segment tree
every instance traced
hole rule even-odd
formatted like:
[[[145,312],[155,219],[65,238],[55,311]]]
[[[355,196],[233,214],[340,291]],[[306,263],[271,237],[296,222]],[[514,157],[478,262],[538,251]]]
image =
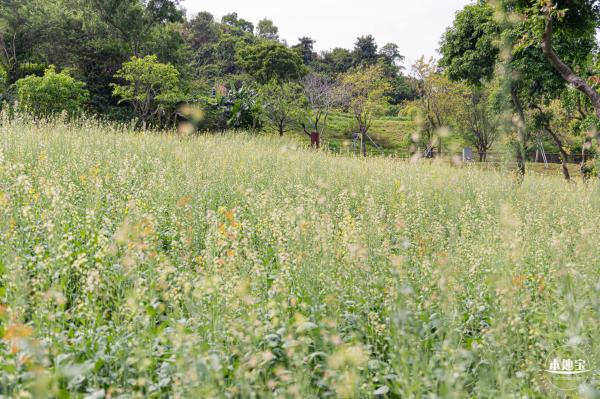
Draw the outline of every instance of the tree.
[[[466,98],[467,88],[463,84],[450,81],[447,77],[442,74],[433,59],[428,62],[422,57],[413,66],[413,72],[417,80],[417,96],[416,105],[420,112],[421,119],[421,143],[426,146],[425,156],[432,157],[436,148],[441,154],[442,146],[442,132],[453,125],[456,117],[463,106],[462,101]]]
[[[562,0],[558,1],[546,0],[524,1],[506,0],[502,2],[505,12],[519,13],[522,23],[512,25],[512,30],[518,32],[518,39],[512,39],[518,44],[513,47],[515,68],[525,76],[537,91],[527,93],[529,98],[541,93],[545,99],[557,98],[563,91],[566,83],[571,84],[586,95],[596,110],[596,114],[600,117],[600,96],[581,76],[573,72],[575,68],[585,73],[593,50],[596,48],[596,30],[599,14],[597,0]],[[537,108],[545,101],[528,101],[530,106]],[[591,138],[586,136],[584,148],[591,145]],[[582,162],[582,172],[585,178],[585,164]],[[523,121],[523,112],[519,111],[520,117]],[[517,90],[512,90],[514,99]]]
[[[332,108],[339,103],[339,93],[338,89],[332,80],[326,77],[312,73],[304,77],[301,82],[303,92],[307,100],[309,108],[309,115],[312,132],[323,134],[327,125],[327,121]],[[303,130],[309,137],[311,134],[303,123]]]
[[[453,27],[447,31],[442,41],[441,51],[443,56],[441,63],[451,78],[477,85],[489,80],[497,64],[504,70],[505,84],[505,91],[510,99],[516,122],[514,126],[518,139],[515,144],[517,162],[522,176],[525,172],[525,153],[532,136],[528,129],[527,116],[528,110],[559,96],[565,87],[565,82],[558,72],[551,66],[542,51],[542,36],[548,1],[528,0],[483,0],[467,7],[457,14]],[[571,20],[562,22],[555,43],[556,54],[584,71],[592,50],[595,46],[595,34],[589,18],[580,18],[584,15],[589,15],[589,0],[561,0],[561,4],[566,5],[574,11]]]
[[[165,113],[168,106],[172,106],[181,101],[182,97],[179,87],[180,82],[179,73],[171,64],[163,64],[158,61],[156,56],[148,56],[141,58],[133,56],[130,61],[125,63],[114,77],[124,80],[124,84],[112,84],[113,90],[113,95],[120,98],[120,102],[129,102],[139,118],[144,129],[154,118],[159,120]]]
[[[221,23],[227,27],[234,28],[234,33],[236,29],[241,33],[248,33],[250,34],[254,33],[254,25],[250,22],[244,19],[239,18],[237,13],[233,12],[222,17]]]
[[[375,65],[377,66],[360,67],[345,74],[342,79],[345,104],[352,111],[362,137],[362,153],[366,158],[366,145],[368,137],[368,132],[373,120],[374,116],[381,114],[387,104],[387,99],[384,94],[389,89],[389,85],[385,79],[382,65]]]
[[[292,48],[297,50],[302,58],[304,65],[309,65],[317,58],[317,54],[314,52],[314,48],[315,40],[308,37],[302,37],[298,39],[299,43],[292,47]]]
[[[600,8],[596,0],[576,0],[562,1],[560,5],[551,0],[545,0],[529,10],[544,15],[544,24],[541,43],[543,53],[550,63],[567,83],[587,96],[594,108],[597,118],[600,119],[600,93],[595,88],[572,69],[556,52],[554,47],[555,25],[558,20],[558,33],[576,40],[578,36],[584,35],[589,36],[595,34],[600,16]],[[600,140],[600,134],[597,132],[597,139]]]
[[[21,68],[23,64],[32,59],[35,53],[35,48],[39,42],[41,37],[46,33],[47,27],[44,17],[45,4],[37,0],[0,0],[0,64],[6,72],[7,76],[8,84],[12,84],[21,78],[25,76],[26,72]]]
[[[212,45],[218,42],[220,38],[220,32],[213,15],[208,12],[202,12],[197,14],[190,20],[186,24],[186,39],[193,51],[197,54],[204,50],[207,46]]]
[[[354,65],[371,65],[376,63],[378,59],[378,47],[373,36],[372,35],[360,36],[362,37],[357,38],[354,49],[353,53],[354,59]]]
[[[237,62],[245,71],[256,79],[260,84],[265,84],[273,80],[277,80],[283,82],[297,80],[304,76],[305,72],[305,68],[299,55],[294,51],[277,42],[269,41],[262,41],[257,44],[244,47],[240,49],[238,53]]]
[[[270,125],[274,127],[278,132],[282,137],[292,122],[296,120],[302,108],[302,89],[300,85],[296,83],[282,83],[274,81],[262,87],[260,92],[262,105],[264,110],[264,115]]]
[[[274,25],[273,21],[265,18],[260,21],[257,26],[257,36],[262,39],[266,40],[279,41],[279,34],[278,36],[279,31],[278,27]]]
[[[465,81],[477,86],[492,78],[499,54],[499,48],[496,43],[501,30],[499,25],[494,16],[494,7],[480,2],[473,5],[467,5],[464,9],[457,13],[453,25],[447,29],[442,39],[440,51],[442,55],[439,64],[452,80]]]
[[[142,47],[154,27],[158,25],[183,21],[183,12],[179,6],[179,0],[92,0],[92,3],[99,15],[108,25],[110,25],[123,41],[129,45],[131,52],[134,56],[140,55]]]
[[[183,15],[177,1],[158,1],[142,0],[117,2],[113,0],[26,0],[22,3],[30,2],[35,3],[34,12],[21,27],[32,31],[32,50],[20,63],[20,70],[31,63],[36,63],[42,66],[41,73],[48,64],[55,64],[58,69],[71,68],[74,75],[86,83],[86,87],[90,94],[89,106],[93,111],[120,120],[131,118],[132,114],[129,107],[119,106],[117,99],[112,96],[111,83],[115,83],[114,76],[123,63],[135,53],[142,54],[157,54],[161,62],[169,62],[178,68],[182,74],[190,73],[189,62],[191,55],[182,39],[182,27]]]
[[[333,50],[323,53],[323,62],[327,67],[326,71],[330,76],[338,74],[347,72],[353,66],[354,62],[354,58],[353,54],[350,50],[342,48],[334,48]]]
[[[533,119],[536,127],[547,133],[559,150],[562,166],[563,175],[568,182],[570,179],[570,174],[568,166],[568,161],[570,150],[568,143],[568,138],[565,134],[568,130],[568,117],[559,100],[555,100],[546,106],[537,106]]]
[[[465,135],[465,139],[477,148],[480,162],[485,162],[487,158],[487,154],[499,137],[500,129],[499,111],[492,106],[490,96],[491,89],[488,85],[484,87],[471,87],[465,90],[466,95],[464,99],[455,99],[461,104],[457,111],[457,123],[459,127]]]
[[[51,118],[65,111],[69,116],[74,116],[81,112],[83,105],[88,99],[89,94],[85,88],[85,83],[76,80],[64,71],[57,73],[54,67],[50,67],[45,71],[44,76],[40,77],[32,75],[21,79],[16,82],[18,96],[19,106],[21,110],[31,114],[37,119]]]
[[[596,111],[597,116],[600,118],[600,94],[588,83],[573,71],[568,65],[564,63],[556,53],[553,47],[554,19],[556,15],[563,15],[567,11],[563,9],[562,13],[558,13],[552,1],[548,1],[549,5],[545,7],[550,9],[547,13],[544,32],[542,38],[542,49],[546,57],[552,65],[568,83],[588,96],[592,103]],[[587,4],[591,5],[591,1]]]

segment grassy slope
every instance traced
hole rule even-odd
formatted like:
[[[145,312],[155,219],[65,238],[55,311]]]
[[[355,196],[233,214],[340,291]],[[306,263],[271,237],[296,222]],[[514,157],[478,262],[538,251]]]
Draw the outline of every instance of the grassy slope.
[[[566,186],[557,178],[530,176],[519,186],[506,173],[450,168],[440,164],[416,165],[382,159],[360,160],[304,151],[291,141],[232,136],[188,139],[118,132],[105,127],[3,125],[0,129],[0,272],[0,394],[11,397],[28,390],[35,397],[83,397],[90,392],[109,392],[114,397],[322,397],[367,397],[387,390],[398,397],[545,397],[542,369],[547,354],[570,339],[587,345],[585,350],[598,365],[600,319],[598,307],[600,190],[597,184]]]
[[[374,120],[371,128],[370,135],[375,142],[379,145],[385,155],[403,158],[407,158],[411,152],[411,135],[418,130],[414,121],[403,117],[381,117]],[[328,119],[328,127],[324,135],[324,141],[332,151],[347,155],[352,154],[352,134],[357,131],[354,119],[349,113],[333,112]],[[485,170],[493,169],[502,170],[508,168],[516,171],[516,163],[512,156],[510,147],[504,143],[498,142],[490,152],[494,153],[489,158],[494,161],[477,165]],[[463,148],[468,147],[474,148],[472,144],[467,143],[458,135],[454,134],[443,140],[444,151],[460,154]],[[551,176],[562,176],[561,164],[550,164],[547,169],[542,163],[529,163],[527,168],[529,173],[534,173]],[[308,139],[303,132],[292,132],[292,137],[302,144],[306,144]],[[572,178],[579,179],[580,169],[579,164],[570,164],[569,168]],[[382,152],[369,142],[368,151],[370,156],[381,156]],[[549,143],[545,143],[546,151],[555,153],[558,151]],[[355,154],[359,153],[359,142],[354,150]]]
[[[384,118],[377,118],[373,122],[370,134],[374,141],[389,155],[401,153],[405,153],[410,147],[411,142],[410,138],[415,129],[414,122],[400,117],[388,117]],[[354,119],[351,115],[339,112],[333,112],[328,119],[328,127],[325,132],[324,139],[331,149],[345,153],[351,151],[352,139],[353,133],[357,131]],[[369,144],[369,151],[374,155],[380,154],[378,150],[373,146]],[[300,132],[296,132],[296,136],[300,136],[301,139],[306,140],[306,136]]]

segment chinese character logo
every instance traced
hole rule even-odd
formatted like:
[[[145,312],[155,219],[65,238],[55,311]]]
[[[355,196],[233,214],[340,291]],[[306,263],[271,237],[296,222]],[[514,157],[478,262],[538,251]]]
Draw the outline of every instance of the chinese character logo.
[[[563,392],[579,390],[577,389],[586,382],[586,379],[590,377],[592,370],[589,360],[583,351],[577,347],[567,346],[554,351],[547,360],[545,368],[546,379],[550,386]]]

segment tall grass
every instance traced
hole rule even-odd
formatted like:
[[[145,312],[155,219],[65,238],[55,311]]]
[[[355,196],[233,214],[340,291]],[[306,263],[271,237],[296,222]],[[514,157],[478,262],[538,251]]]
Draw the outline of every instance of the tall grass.
[[[564,344],[579,345],[600,368],[600,257],[600,190],[597,184],[567,185],[559,178],[530,176],[521,184],[503,173],[376,159],[365,160],[337,157],[298,148],[290,141],[234,135],[187,138],[130,132],[98,124],[33,124],[5,121],[0,133],[0,396],[13,398],[200,398],[204,397],[263,398],[388,397],[392,398],[545,397],[551,395],[542,372],[547,354]],[[593,378],[576,396],[596,395]]]

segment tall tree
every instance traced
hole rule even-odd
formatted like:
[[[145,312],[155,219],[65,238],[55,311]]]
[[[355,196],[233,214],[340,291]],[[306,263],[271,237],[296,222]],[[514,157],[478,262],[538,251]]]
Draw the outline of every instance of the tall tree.
[[[180,90],[180,81],[179,72],[171,64],[163,64],[158,61],[156,56],[148,56],[141,58],[133,56],[130,61],[126,62],[121,69],[117,72],[116,77],[123,80],[125,84],[113,84],[114,95],[120,98],[122,102],[126,102],[132,105],[144,129],[152,122],[160,124],[166,122],[165,117],[169,108],[183,99]]]
[[[443,68],[451,79],[465,81],[478,86],[484,81],[488,81],[492,78],[499,54],[500,49],[497,43],[501,29],[494,15],[494,8],[490,5],[479,2],[472,5],[468,5],[456,15],[453,25],[447,29],[443,36],[440,50],[442,57],[439,61],[439,65]]]
[[[299,55],[294,51],[277,42],[269,41],[263,41],[254,45],[246,46],[240,49],[238,53],[237,62],[245,71],[256,79],[259,83],[266,84],[272,80],[285,81],[298,80],[306,73],[305,69]]]
[[[405,57],[400,53],[399,46],[394,43],[388,43],[382,47],[379,51],[379,55],[384,58],[385,62],[392,65],[396,65],[396,64],[404,61]]]
[[[374,38],[372,35],[360,36],[362,37],[357,38],[353,52],[354,60],[355,65],[371,65],[376,63],[378,59],[378,47]]]
[[[357,123],[361,136],[361,149],[363,156],[367,157],[367,149],[366,145],[369,138],[368,133],[374,117],[382,113],[387,105],[387,100],[384,93],[389,89],[389,85],[385,78],[383,68],[380,64],[375,66],[363,66],[349,72],[343,76],[342,81],[344,94],[345,104],[352,112]]]
[[[455,99],[460,104],[456,111],[457,115],[456,120],[457,126],[463,133],[466,140],[477,148],[480,162],[486,162],[488,153],[499,137],[500,133],[500,119],[499,115],[502,111],[494,107],[490,97],[492,89],[489,84],[482,87],[476,86],[465,87],[464,97]]]
[[[311,64],[317,57],[317,55],[314,51],[315,40],[308,37],[302,37],[298,39],[299,43],[293,46],[292,48],[298,50],[302,58],[304,64],[307,65]]]
[[[288,82],[284,83],[273,81],[268,84],[263,86],[260,91],[261,101],[264,111],[264,115],[270,125],[277,130],[281,137],[289,130],[290,125],[298,118],[303,105],[302,87],[297,83]]]
[[[525,152],[531,138],[526,119],[527,111],[536,106],[560,95],[566,83],[558,72],[549,64],[542,51],[541,40],[545,17],[541,10],[546,10],[546,0],[503,0],[499,1],[483,0],[466,7],[457,14],[454,24],[446,33],[442,41],[441,51],[443,56],[440,62],[451,78],[466,81],[477,86],[490,78],[497,64],[502,64],[506,79],[506,92],[511,101],[516,120],[515,129],[518,133],[518,139],[515,144],[517,161],[521,175],[525,174]],[[578,34],[568,35],[564,29],[556,37],[555,48],[558,55],[574,65],[584,69],[595,43],[594,30],[579,22]],[[577,6],[592,2],[587,0],[564,0],[562,4]]]
[[[238,17],[237,13],[233,12],[222,17],[221,23],[227,27],[234,28],[233,32],[239,32],[240,34],[247,33],[254,34],[254,25],[250,22],[244,19]]]
[[[421,116],[421,136],[418,143],[425,145],[426,149],[424,153],[426,157],[432,157],[436,148],[441,154],[442,146],[443,132],[454,124],[457,116],[463,106],[462,100],[466,98],[467,90],[464,84],[451,81],[442,73],[433,59],[427,61],[422,57],[413,66],[413,72],[417,79],[417,89],[418,97],[415,102]]]
[[[147,38],[154,26],[171,22],[183,22],[183,12],[179,6],[179,0],[91,0],[101,18],[114,29],[123,41],[129,45],[132,55],[136,56],[140,55],[142,45]]]
[[[205,49],[207,46],[212,45],[218,42],[220,38],[220,32],[217,24],[212,14],[208,12],[201,12],[197,14],[190,20],[186,24],[186,38],[192,50],[197,53]]]
[[[331,111],[339,102],[339,92],[334,82],[330,79],[324,76],[312,73],[305,76],[301,81],[303,92],[307,100],[309,109],[309,115],[312,132],[323,134],[327,126],[327,122]],[[306,134],[310,136],[311,132],[309,132],[303,123],[303,129]]]
[[[24,76],[24,72],[20,67],[26,62],[30,62],[37,58],[39,62],[41,57],[34,51],[48,28],[48,25],[44,17],[45,4],[38,0],[0,0],[0,62],[7,75],[7,80],[10,85],[15,82],[20,78]]]
[[[262,39],[266,40],[279,41],[279,27],[275,26],[272,20],[264,18],[266,19],[260,20],[257,26],[257,36]]]

